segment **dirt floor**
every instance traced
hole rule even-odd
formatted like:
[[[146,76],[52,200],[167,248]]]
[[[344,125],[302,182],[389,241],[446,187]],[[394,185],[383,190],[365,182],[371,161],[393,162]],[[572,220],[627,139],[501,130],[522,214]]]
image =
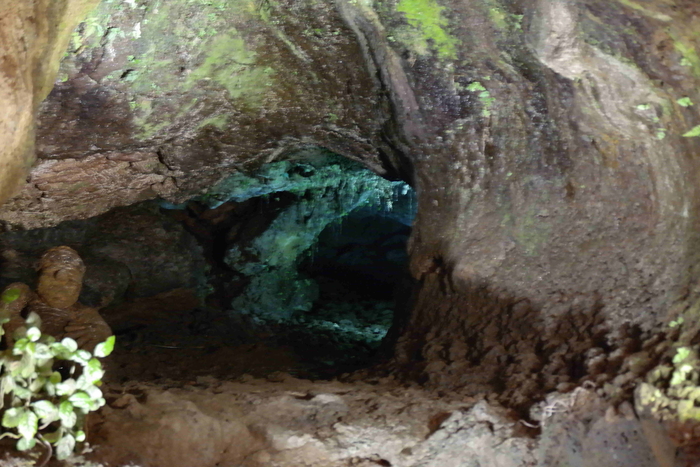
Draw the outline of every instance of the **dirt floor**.
[[[692,461],[679,461],[662,428],[650,420],[639,420],[629,404],[613,408],[605,404],[593,387],[577,389],[565,394],[554,393],[533,407],[528,418],[499,406],[496,393],[467,396],[459,392],[425,388],[368,372],[347,373],[322,363],[337,357],[307,358],[269,332],[249,330],[244,322],[233,323],[215,311],[196,309],[196,299],[187,291],[174,291],[159,297],[105,310],[103,314],[118,335],[118,346],[105,363],[107,373],[104,389],[107,405],[89,419],[87,451],[63,463],[52,460],[48,466],[233,467],[344,467],[348,466],[439,467],[524,467],[528,466],[653,467],[692,466]],[[41,452],[35,452],[35,460],[7,451],[1,466],[15,467],[41,464]]]

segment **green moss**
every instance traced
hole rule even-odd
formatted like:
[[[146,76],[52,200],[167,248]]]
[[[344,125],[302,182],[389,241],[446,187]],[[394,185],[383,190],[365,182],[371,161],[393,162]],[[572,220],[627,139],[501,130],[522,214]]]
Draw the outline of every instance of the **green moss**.
[[[626,6],[639,12],[644,15],[664,22],[669,22],[673,19],[669,16],[652,10],[643,6],[638,3],[631,0],[617,0],[622,4]]]
[[[682,64],[691,68],[694,76],[700,77],[700,57],[696,49],[696,46],[672,34],[676,51],[680,53],[682,57]]]
[[[444,7],[440,6],[436,0],[400,0],[397,6],[397,11],[403,13],[409,24],[420,32],[420,39],[427,43],[432,42],[431,46],[436,50],[439,58],[444,59],[457,59],[457,46],[459,42],[456,38],[450,35],[445,29],[448,25],[448,21],[443,15]]]
[[[682,422],[688,420],[693,420],[700,421],[700,408],[695,406],[695,400],[681,400],[678,404],[678,414],[679,418]]]
[[[115,12],[115,7],[104,1],[73,35],[73,44],[69,59],[80,61],[71,57],[82,53],[89,54],[91,48],[111,47],[126,55],[126,67],[110,74],[106,79],[127,85],[129,103],[138,139],[154,138],[163,129],[182,122],[198,100],[203,101],[222,88],[235,107],[243,111],[258,107],[274,83],[274,72],[270,67],[257,65],[257,52],[247,47],[244,35],[237,27],[247,28],[251,21],[259,21],[256,0],[184,0],[174,1],[152,0],[147,8],[139,7],[141,18],[139,22],[126,18],[134,8],[127,5],[122,12]],[[225,124],[220,118],[212,122],[217,126]],[[110,46],[117,39],[119,46]]]
[[[157,122],[153,122],[146,120],[142,120],[140,125],[141,129],[136,136],[142,139],[149,139],[158,134],[162,130],[170,126],[172,122],[166,121]]]
[[[489,17],[491,21],[498,29],[503,30],[508,28],[507,16],[505,12],[500,8],[496,7],[489,8]]]
[[[229,117],[225,115],[217,115],[208,118],[202,121],[197,127],[199,129],[209,126],[212,126],[220,130],[224,130],[228,123]]]
[[[480,82],[474,82],[469,84],[466,89],[471,92],[479,92],[478,97],[482,105],[482,116],[487,117],[491,116],[491,108],[496,99],[491,97],[490,93],[486,89]]]
[[[527,215],[520,220],[514,231],[514,236],[517,242],[523,249],[526,255],[531,256],[536,256],[542,245],[546,244],[549,240],[551,229],[548,225],[542,223],[540,219],[533,215]]]
[[[496,6],[491,6],[489,9],[489,18],[495,27],[501,31],[507,32],[522,31],[522,23],[523,15],[518,15],[510,14],[500,7]]]
[[[207,47],[208,53],[203,63],[190,74],[186,82],[186,87],[192,87],[198,80],[209,79],[226,89],[231,99],[241,99],[251,104],[260,104],[267,88],[273,85],[273,70],[269,68],[258,67],[255,62],[256,54],[246,48],[245,42],[234,28],[227,33],[214,38]]]
[[[317,242],[318,237],[324,229],[356,209],[374,207],[380,210],[388,209],[396,199],[397,182],[390,182],[374,174],[358,164],[328,153],[321,148],[302,151],[303,162],[281,161],[265,165],[253,176],[237,172],[211,189],[204,202],[213,208],[229,200],[239,201],[262,196],[274,196],[278,193],[296,194],[297,201],[281,211],[267,229],[247,247],[233,247],[227,254],[225,260],[230,267],[251,278],[251,283],[234,302],[234,308],[239,311],[273,319],[291,317],[295,311],[310,309],[317,294],[317,284],[304,278],[296,268]]]
[[[681,363],[685,361],[689,358],[693,356],[693,352],[691,348],[687,347],[680,347],[676,349],[676,354],[673,358],[672,363],[677,364]]]

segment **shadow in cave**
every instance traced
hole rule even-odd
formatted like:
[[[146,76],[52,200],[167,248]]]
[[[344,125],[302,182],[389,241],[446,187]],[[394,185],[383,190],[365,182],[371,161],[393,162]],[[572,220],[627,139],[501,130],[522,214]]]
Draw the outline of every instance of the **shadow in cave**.
[[[313,280],[318,286],[318,297],[310,310],[299,317],[300,326],[286,342],[298,342],[298,352],[307,358],[316,359],[328,366],[350,371],[366,365],[372,360],[392,323],[397,304],[397,297],[408,278],[406,244],[411,228],[386,212],[377,212],[371,208],[358,210],[328,226],[319,236],[318,241],[300,264],[299,271]]]

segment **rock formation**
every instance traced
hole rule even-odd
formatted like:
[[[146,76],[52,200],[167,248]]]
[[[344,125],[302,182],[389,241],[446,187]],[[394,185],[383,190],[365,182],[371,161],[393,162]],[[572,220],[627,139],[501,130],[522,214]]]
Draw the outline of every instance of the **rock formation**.
[[[92,217],[114,207],[159,197],[176,204],[202,194],[231,173],[253,173],[265,164],[290,158],[301,149],[320,147],[360,162],[386,178],[410,182],[418,195],[418,212],[409,242],[410,268],[414,282],[410,302],[394,322],[392,355],[384,370],[431,387],[455,388],[471,393],[496,393],[502,403],[524,410],[547,391],[567,390],[589,381],[612,398],[626,398],[652,368],[665,363],[670,367],[647,382],[666,387],[679,366],[674,345],[696,346],[699,326],[700,198],[697,187],[700,144],[700,5],[693,1],[613,0],[339,0],[324,2],[291,0],[103,1],[72,35],[55,86],[40,108],[36,144],[38,160],[21,191],[0,209],[6,230],[52,226],[63,220]],[[27,19],[28,7],[0,7],[0,18],[12,18],[13,41],[1,41],[0,96],[9,95],[17,114],[0,128],[4,148],[0,197],[7,197],[23,168],[31,164],[31,110],[44,96],[51,73],[43,73],[37,63],[59,63],[52,48],[64,45],[67,26],[42,28]],[[22,32],[39,38],[18,66],[19,49],[9,49]],[[37,19],[57,17],[36,0]]]
[[[3,103],[3,115],[0,121],[0,138],[4,144],[0,157],[0,202],[7,200],[22,185],[26,175],[35,158],[35,113],[39,105],[46,97],[53,87],[60,60],[64,53],[73,30],[89,10],[97,4],[99,0],[33,0],[25,2],[5,2],[0,8],[0,39],[2,43],[0,71],[0,99]]]

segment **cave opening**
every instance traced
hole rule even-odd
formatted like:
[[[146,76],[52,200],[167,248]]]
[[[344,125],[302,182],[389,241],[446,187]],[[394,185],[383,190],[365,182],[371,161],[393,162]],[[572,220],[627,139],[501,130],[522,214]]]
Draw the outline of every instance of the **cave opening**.
[[[177,205],[163,201],[150,201],[116,209],[94,218],[64,222],[51,228],[2,233],[2,287],[13,282],[36,283],[37,275],[34,265],[46,250],[63,244],[75,249],[87,265],[80,302],[99,310],[120,340],[114,377],[121,380],[173,378],[193,372],[202,376],[235,377],[248,373],[263,377],[278,370],[304,377],[326,378],[371,365],[398,309],[395,300],[409,285],[406,245],[417,206],[413,190],[405,182],[385,180],[362,165],[315,146],[301,150],[280,161],[268,164],[251,173],[236,172],[201,194]]]
[[[396,307],[396,296],[409,281],[406,246],[416,208],[414,191],[405,182],[385,180],[360,164],[315,146],[297,151],[284,160],[262,166],[254,174],[237,173],[225,179],[207,192],[182,205],[161,204],[200,241],[210,266],[207,280],[209,289],[208,304],[222,309],[250,335],[264,336],[275,345],[287,346],[309,364],[315,374],[333,375],[369,365],[391,325]]]

